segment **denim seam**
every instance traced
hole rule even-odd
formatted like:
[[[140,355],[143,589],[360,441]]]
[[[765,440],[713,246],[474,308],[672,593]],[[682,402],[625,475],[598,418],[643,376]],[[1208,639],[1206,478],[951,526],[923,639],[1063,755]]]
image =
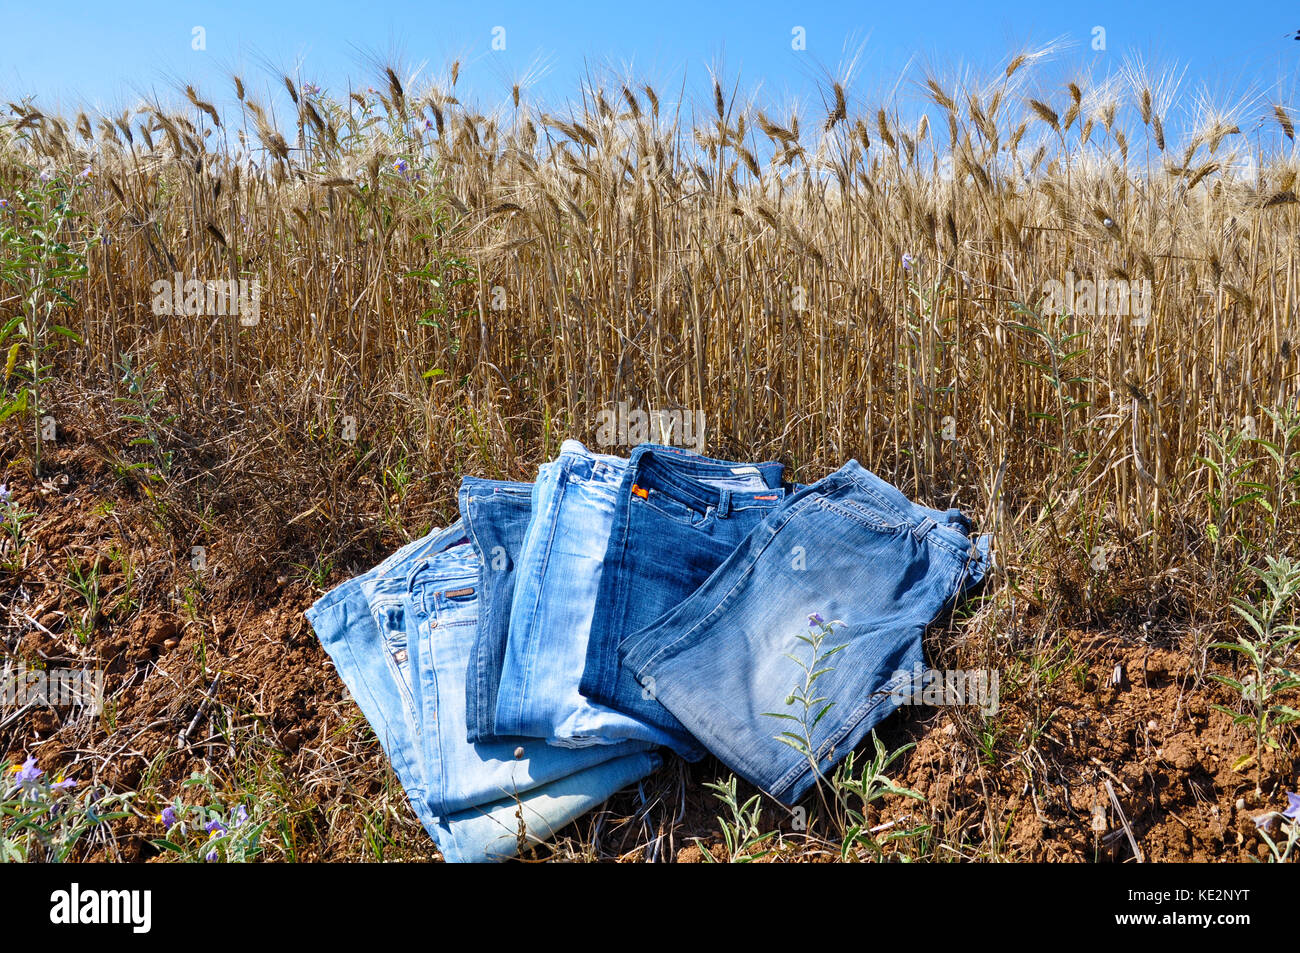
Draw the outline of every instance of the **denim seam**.
[[[844,504],[834,502],[823,496],[819,498],[821,508],[883,536],[898,536],[902,530],[912,528],[910,521],[906,521],[902,524],[893,526],[884,526],[871,522],[868,517],[849,508]]]
[[[547,513],[547,535],[540,566],[534,576],[540,584],[531,586],[535,594],[533,604],[525,617],[528,622],[526,643],[535,643],[534,630],[542,602],[543,588],[540,581],[545,579],[550,563],[560,522],[561,511],[571,473],[570,467],[561,467],[552,498],[552,504]],[[512,705],[513,725],[520,725],[523,720],[523,706],[534,678],[533,651],[526,654],[526,662],[520,679],[521,689],[518,693],[518,702]]]
[[[779,518],[771,527],[767,540],[747,559],[746,564],[733,585],[702,618],[673,641],[661,647],[643,663],[635,667],[635,677],[639,682],[650,666],[681,653],[671,651],[677,646],[690,638],[724,609],[741,585],[749,578],[758,560],[795,515],[821,497],[810,497],[804,501],[792,505],[780,514]],[[752,529],[739,545],[746,546],[754,532],[766,526],[765,521]],[[633,642],[624,656],[624,660],[636,654],[638,646]],[[637,642],[643,642],[648,630],[633,634]],[[693,595],[670,612],[674,614],[693,599]],[[649,627],[650,632],[659,627],[659,619]]]
[[[364,674],[365,669],[361,665],[357,656],[348,639],[344,636],[335,644],[341,644],[351,659],[353,668],[358,674],[359,687],[363,689],[368,697],[376,713],[381,720],[387,737],[395,737],[387,718],[383,714],[382,706],[378,702],[374,692]],[[407,775],[411,777],[420,776],[426,785],[427,779],[413,771],[406,756],[395,747],[391,747],[391,751],[396,752],[406,768]],[[414,794],[419,796],[422,800],[426,797],[424,786],[419,786]],[[413,792],[407,791],[408,800],[413,798]],[[347,688],[347,683],[340,673],[340,678]]]
[[[868,494],[895,512],[906,513],[917,505],[899,490],[880,477],[858,463],[858,470],[839,471],[831,476],[840,475],[855,487]],[[889,495],[873,484],[871,477],[891,487],[901,499],[891,499]]]
[[[378,618],[378,611],[393,605],[403,605],[400,596],[395,599],[388,596],[382,596],[373,600],[368,600],[370,614],[379,632],[382,641],[385,666],[393,679],[408,711],[414,715],[413,721],[418,725],[423,720],[415,709],[414,697],[412,687],[402,675],[400,668],[402,663],[397,660],[394,653],[394,649],[406,651],[408,671],[410,646],[405,632],[402,633],[400,647]]]
[[[946,532],[958,532],[950,527],[940,523],[926,537],[959,558],[967,557],[969,552],[969,537],[965,537],[968,541],[966,546],[959,546],[942,534]]]
[[[619,666],[617,660],[619,642],[610,645],[608,626],[602,625],[600,632],[604,645],[597,646],[598,668],[598,679],[594,684],[593,699],[608,706],[613,704],[611,683],[616,686]],[[617,561],[609,578],[616,580],[621,579],[626,558],[632,510],[631,505],[631,487],[634,475],[630,466],[626,485],[620,493],[622,497],[615,509],[614,520],[616,524],[621,511],[622,517],[621,526],[611,526],[610,545],[618,544]],[[630,592],[626,585],[615,585],[613,589],[618,604],[610,607],[610,618],[623,618]],[[598,598],[610,568],[607,564],[602,571],[602,578],[597,591]],[[611,650],[616,658],[612,666],[608,664]],[[590,640],[589,645],[594,644],[594,640]]]
[[[917,521],[915,514],[904,511],[893,502],[888,500],[874,488],[854,480],[855,487],[869,497],[879,506],[897,517],[902,522],[913,526]]]
[[[494,706],[488,705],[487,699],[489,694],[488,684],[489,680],[488,664],[482,652],[478,651],[478,639],[471,653],[471,659],[474,663],[474,694],[476,718],[474,724],[468,725],[469,731],[475,735],[481,734],[476,730],[478,721],[485,717],[494,722],[495,718]],[[481,591],[483,586],[486,566],[485,553],[474,515],[478,500],[467,488],[461,487],[465,498],[461,504],[467,533],[471,541],[472,546],[479,559],[478,583]],[[480,619],[490,614],[490,600],[484,600],[488,605],[480,614]],[[489,706],[494,709],[488,713]]]
[[[496,480],[485,478],[467,476],[462,479],[460,490],[473,494],[474,488],[491,489],[492,493],[519,496],[531,495],[531,484],[514,481]]]
[[[977,551],[975,555],[968,554],[965,558],[959,559],[949,597],[945,602],[945,606],[951,603],[955,605],[960,599],[968,585],[973,585],[983,578],[982,574],[977,577],[975,572],[982,556]],[[978,546],[976,540],[972,537],[972,546]],[[970,583],[966,583],[968,579],[974,580]]]
[[[477,656],[480,681],[480,688],[478,721],[486,720],[489,726],[488,737],[495,733],[495,719],[496,699],[492,697],[493,676],[496,666],[490,652],[481,651],[486,647],[480,637],[476,637],[475,642],[478,647]],[[483,631],[492,631],[494,615],[492,606],[500,600],[496,598],[483,598],[474,623],[479,627],[480,636]],[[479,572],[479,586],[481,592],[485,587],[485,576],[489,570],[487,564],[481,560]],[[495,651],[497,646],[493,645],[491,649]]]
[[[897,491],[912,512],[910,516],[905,514],[901,503],[892,500],[878,488],[872,485],[863,475],[869,475],[883,482],[885,481],[859,464],[862,474],[852,472],[843,474],[844,478],[851,481],[853,485],[910,523],[916,523],[919,510],[930,510],[905,497],[901,491]],[[936,518],[937,528],[941,532],[928,534],[928,538],[934,538],[936,543],[960,556],[964,553],[967,547],[959,545],[945,535],[954,533],[966,540],[970,538],[954,528],[951,523],[941,522]]]
[[[437,667],[435,662],[432,632],[428,624],[428,616],[416,620],[416,636],[423,639],[423,644],[428,647],[425,653],[428,657],[427,664],[421,658],[421,670],[427,670],[433,694],[434,717],[438,725],[431,735],[435,740],[435,755],[432,767],[436,766],[436,779],[425,779],[430,789],[436,788],[436,804],[431,803],[427,806],[441,817],[445,813],[443,809],[447,801],[446,778],[442,767],[448,762],[443,748],[445,732],[441,730],[441,714],[438,704],[439,697]]]
[[[639,498],[640,505],[647,506],[665,518],[683,526],[693,528],[703,525],[711,520],[711,509],[702,512],[680,501],[673,500],[691,511],[692,519],[685,520],[679,515],[673,514],[652,502],[648,497],[644,498]]]
[[[664,467],[661,472],[655,472],[661,469],[652,465],[648,474],[652,489],[665,494],[683,505],[696,509],[702,506],[716,506],[715,493],[720,499],[722,488],[711,485],[697,473],[692,473],[684,466]],[[739,492],[746,494],[741,501],[746,503],[753,498],[749,494],[758,495],[780,491],[782,487],[763,486],[752,490],[739,491],[728,491],[733,494]],[[696,489],[690,486],[692,483],[707,487],[711,492]],[[637,466],[633,475],[638,476],[645,470],[642,466]],[[733,499],[732,504],[734,509],[737,502]],[[689,502],[681,497],[691,497]],[[766,478],[761,470],[759,476]]]

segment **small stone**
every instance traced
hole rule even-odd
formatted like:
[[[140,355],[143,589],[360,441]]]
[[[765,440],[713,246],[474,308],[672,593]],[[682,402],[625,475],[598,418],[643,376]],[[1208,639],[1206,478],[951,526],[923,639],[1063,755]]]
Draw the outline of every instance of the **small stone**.
[[[1153,719],[1148,721],[1147,726],[1148,730],[1152,730],[1153,731],[1158,729],[1159,725],[1156,720]]]
[[[167,638],[163,644],[165,649],[169,651],[176,648],[179,644],[179,640],[175,638]]]
[[[1239,798],[1235,803],[1235,807],[1237,811],[1241,811],[1245,810],[1246,802],[1244,798]]]
[[[151,622],[148,634],[148,643],[154,645],[160,645],[177,636],[179,627],[173,618],[156,618]]]
[[[520,746],[515,749],[514,756],[517,761],[523,758],[525,753],[523,748],[524,747]]]

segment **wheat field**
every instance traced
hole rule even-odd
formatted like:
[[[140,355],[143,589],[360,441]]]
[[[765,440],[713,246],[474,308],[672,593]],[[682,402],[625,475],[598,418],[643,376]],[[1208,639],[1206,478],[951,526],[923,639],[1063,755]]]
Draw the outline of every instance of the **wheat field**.
[[[529,479],[570,435],[591,444],[602,412],[620,404],[703,413],[710,456],[784,460],[805,483],[854,458],[930,507],[959,506],[995,538],[997,573],[974,604],[927,639],[928,654],[949,664],[1029,671],[1006,696],[1022,718],[989,742],[976,714],[959,714],[955,731],[987,764],[1022,760],[1032,782],[1053,775],[1029,756],[1040,730],[1058,733],[1037,664],[1085,631],[1187,657],[1190,693],[1208,691],[1207,671],[1240,676],[1233,654],[1210,646],[1245,629],[1232,601],[1258,602],[1260,567],[1294,549],[1300,529],[1300,424],[1295,355],[1300,233],[1293,106],[1259,97],[1222,109],[1138,65],[1098,82],[1050,81],[1033,49],[979,80],[910,74],[900,97],[871,101],[832,79],[816,109],[779,110],[714,78],[712,101],[677,102],[647,84],[588,82],[561,108],[542,108],[519,87],[486,115],[457,96],[459,65],[421,86],[388,67],[367,87],[333,94],[282,76],[289,115],[233,77],[223,110],[189,86],[179,107],[146,104],[118,115],[51,115],[35,100],[9,103],[0,124],[0,223],[12,265],[0,290],[4,480],[34,499],[70,453],[91,453],[107,470],[134,527],[113,537],[141,550],[130,600],[106,598],[90,615],[61,550],[10,546],[7,653],[20,656],[36,612],[17,592],[45,573],[44,603],[62,614],[42,627],[73,656],[93,657],[96,634],[157,610],[179,617],[186,688],[201,696],[229,649],[213,613],[317,593],[453,514],[460,475]],[[317,813],[311,849],[332,857],[349,830],[330,808],[363,798],[339,756],[361,742],[336,737],[293,770]],[[1261,805],[1295,782],[1295,731],[1282,720],[1257,751],[1251,727],[1236,728],[1245,794]],[[999,804],[948,806],[932,796],[934,835],[976,855],[998,854]],[[184,312],[185,283],[240,282],[257,282],[256,316]],[[90,718],[63,726],[66,752],[108,752],[114,732]],[[231,727],[257,695],[228,681],[212,696]],[[150,718],[189,720],[194,704],[138,701]],[[279,724],[225,763],[244,763],[290,730]],[[142,791],[157,782],[153,766],[112,783]],[[7,728],[10,754],[23,747],[22,720]],[[193,547],[205,548],[205,572],[192,572]],[[39,541],[42,509],[26,527]],[[104,571],[129,576],[113,556]]]

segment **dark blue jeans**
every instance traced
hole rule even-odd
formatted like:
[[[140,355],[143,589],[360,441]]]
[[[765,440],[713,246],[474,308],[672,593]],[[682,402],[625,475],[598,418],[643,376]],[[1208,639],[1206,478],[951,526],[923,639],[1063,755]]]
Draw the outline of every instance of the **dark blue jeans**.
[[[607,546],[580,690],[586,697],[659,727],[676,739],[674,750],[691,761],[703,757],[703,749],[672,713],[657,701],[653,681],[639,681],[620,668],[618,651],[621,641],[669,611],[695,591],[761,520],[785,499],[788,488],[782,485],[783,465],[777,462],[749,464],[717,460],[666,447],[645,444],[632,452],[628,471],[619,490],[609,542]]]

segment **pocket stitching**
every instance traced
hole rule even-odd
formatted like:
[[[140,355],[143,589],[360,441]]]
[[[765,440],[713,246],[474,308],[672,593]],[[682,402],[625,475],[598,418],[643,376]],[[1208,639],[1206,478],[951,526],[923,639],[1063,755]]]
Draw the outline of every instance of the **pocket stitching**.
[[[653,502],[650,498],[634,495],[634,499],[638,500],[641,504],[648,506],[663,517],[688,526],[698,526],[708,520],[708,514],[700,512],[679,501],[673,500],[690,514],[688,517],[672,513]]]
[[[825,497],[819,497],[819,503],[823,508],[852,521],[864,527],[884,535],[892,535],[906,527],[907,523],[893,524],[888,524],[877,522],[849,501],[841,503]]]

